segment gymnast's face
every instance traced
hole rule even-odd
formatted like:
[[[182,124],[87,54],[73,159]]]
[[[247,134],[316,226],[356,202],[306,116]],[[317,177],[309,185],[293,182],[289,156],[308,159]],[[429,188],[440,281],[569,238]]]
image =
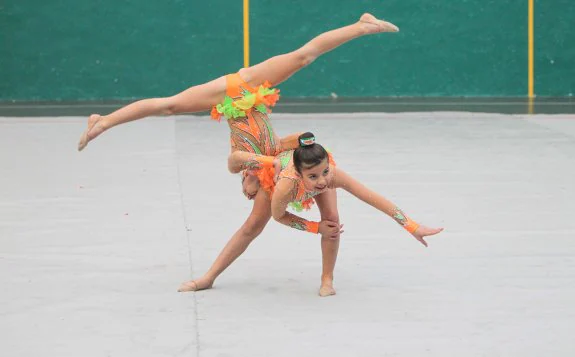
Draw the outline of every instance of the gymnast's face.
[[[327,158],[325,158],[321,163],[313,167],[309,168],[302,168],[300,174],[306,191],[325,191],[328,187],[330,183],[333,178],[333,174]]]
[[[250,200],[254,199],[259,189],[260,185],[258,178],[256,176],[246,173],[244,173],[242,177],[242,182],[243,194]]]

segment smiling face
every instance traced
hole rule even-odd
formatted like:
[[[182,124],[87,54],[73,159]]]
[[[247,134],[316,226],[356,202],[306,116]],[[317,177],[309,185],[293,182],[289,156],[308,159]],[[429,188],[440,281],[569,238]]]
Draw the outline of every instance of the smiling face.
[[[300,175],[306,191],[324,191],[329,185],[333,177],[333,173],[330,166],[327,157],[318,164],[312,167],[307,168],[303,167],[301,169]]]

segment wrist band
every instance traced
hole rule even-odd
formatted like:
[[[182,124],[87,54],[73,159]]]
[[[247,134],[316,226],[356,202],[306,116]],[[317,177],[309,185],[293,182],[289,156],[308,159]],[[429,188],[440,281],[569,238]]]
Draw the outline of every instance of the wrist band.
[[[419,227],[419,224],[418,224],[414,221],[408,218],[406,223],[403,226],[407,231],[413,234]]]
[[[306,229],[308,232],[318,234],[319,232],[319,222],[315,222],[311,221],[306,223]]]
[[[272,156],[258,155],[254,158],[263,166],[261,167],[269,167],[273,166],[273,164],[275,157]]]

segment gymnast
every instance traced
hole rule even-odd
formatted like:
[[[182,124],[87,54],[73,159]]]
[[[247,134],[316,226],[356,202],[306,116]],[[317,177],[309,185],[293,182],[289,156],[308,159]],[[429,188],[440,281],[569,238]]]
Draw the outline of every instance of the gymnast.
[[[272,87],[278,85],[322,55],[349,41],[366,35],[387,32],[397,32],[398,28],[390,22],[380,20],[366,13],[355,23],[319,35],[295,51],[273,57],[263,62],[250,67],[240,69],[237,73],[225,75],[209,82],[191,87],[178,94],[169,97],[145,99],[134,102],[108,115],[93,114],[89,117],[87,128],[81,136],[77,149],[82,150],[93,140],[104,132],[117,125],[155,115],[172,115],[182,113],[191,113],[211,110],[211,117],[218,121],[223,117],[227,120],[230,130],[231,152],[244,152],[271,156],[275,156],[286,150],[295,149],[298,145],[297,134],[280,139],[274,131],[270,121],[269,114],[279,98],[279,90]],[[253,209],[245,222],[229,241],[206,273],[198,279],[183,284],[178,291],[193,291],[211,288],[216,278],[238,257],[245,251],[248,246],[262,231],[271,217],[271,209],[269,195],[258,191],[246,191],[245,186],[254,181],[243,175],[245,195],[254,201]],[[324,225],[331,228],[329,236],[322,237],[321,244],[323,259],[323,270],[320,289],[320,296],[330,295],[332,291],[332,274],[340,242],[333,237],[339,237],[338,215],[334,197],[316,198]]]

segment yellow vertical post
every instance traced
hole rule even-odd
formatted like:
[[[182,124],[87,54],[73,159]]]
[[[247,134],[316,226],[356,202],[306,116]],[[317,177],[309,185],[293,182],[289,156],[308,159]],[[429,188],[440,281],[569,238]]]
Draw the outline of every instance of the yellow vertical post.
[[[534,0],[528,0],[528,86],[529,108],[529,113],[532,114],[533,112],[533,100],[535,95],[534,92]]]
[[[244,46],[244,67],[249,67],[249,12],[249,0],[243,0],[243,12]]]

